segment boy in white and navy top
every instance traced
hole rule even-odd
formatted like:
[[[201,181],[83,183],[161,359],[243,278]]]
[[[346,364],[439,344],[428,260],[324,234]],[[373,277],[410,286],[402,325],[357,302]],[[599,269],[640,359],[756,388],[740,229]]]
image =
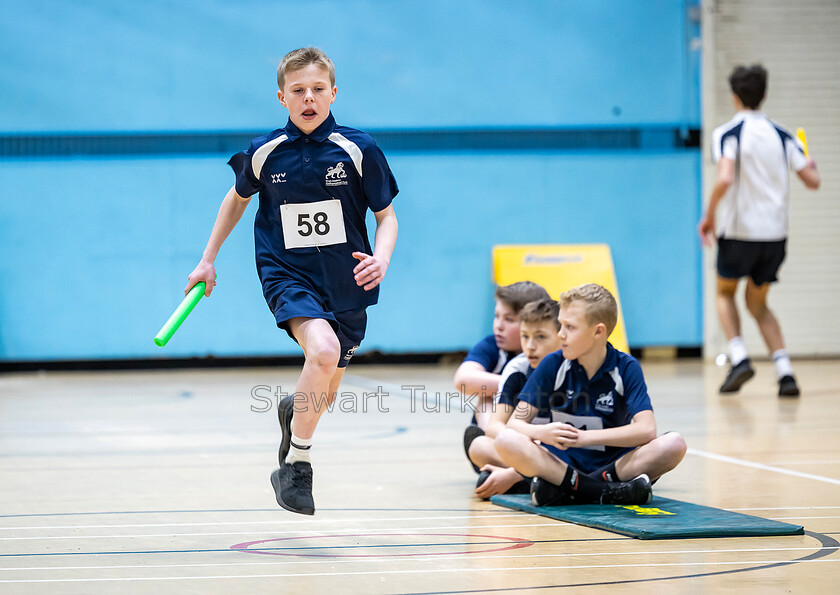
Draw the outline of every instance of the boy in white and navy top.
[[[480,472],[475,491],[477,497],[484,499],[496,494],[510,493],[529,489],[529,485],[515,469],[505,467],[494,447],[494,438],[504,427],[517,405],[521,391],[534,370],[546,356],[560,348],[558,312],[560,308],[555,300],[542,299],[528,304],[519,312],[521,353],[509,361],[502,371],[492,413],[484,435],[476,437],[467,447],[467,454],[475,469]],[[547,407],[539,411],[532,423],[548,423],[550,416]]]
[[[778,321],[767,305],[767,294],[786,255],[786,241],[789,229],[789,171],[795,171],[808,188],[817,189],[821,181],[814,161],[806,157],[802,147],[787,130],[767,118],[759,109],[765,97],[767,72],[761,65],[735,67],[729,79],[737,112],[731,121],[715,129],[712,139],[712,158],[718,165],[718,174],[706,212],[698,227],[703,246],[711,246],[716,237],[718,244],[716,305],[720,322],[729,344],[731,368],[720,389],[721,393],[737,392],[754,374],[741,334],[740,321],[734,297],[740,278],[748,277],[745,296],[748,309],[755,319],[774,362],[779,383],[779,396],[798,397],[799,391]]]
[[[213,290],[215,274],[214,261],[222,244],[241,217],[252,195],[259,192],[259,207],[255,221],[256,264],[265,299],[277,322],[302,348],[306,359],[293,396],[282,399],[277,406],[282,432],[279,454],[280,467],[270,475],[279,506],[303,514],[314,514],[310,452],[312,436],[321,415],[334,398],[344,370],[365,335],[367,307],[377,302],[378,288],[387,270],[396,240],[398,225],[392,202],[399,189],[382,152],[365,132],[337,125],[330,112],[336,93],[334,63],[320,50],[312,47],[291,51],[278,66],[278,100],[290,111],[287,126],[253,140],[248,148],[229,159],[237,180],[224,199],[202,260],[189,277],[187,291],[199,281],[207,282],[207,296]],[[364,216],[369,208],[376,218],[375,248],[371,251]]]
[[[519,313],[528,302],[551,298],[543,287],[531,281],[521,281],[496,288],[493,327],[493,333],[480,341],[472,348],[456,371],[454,377],[454,385],[464,396],[468,403],[476,398],[475,411],[469,424],[465,429],[463,437],[464,452],[469,460],[469,446],[476,437],[484,435],[484,430],[489,422],[493,407],[494,398],[498,391],[500,375],[507,362],[521,352]],[[480,470],[471,462],[476,472]]]
[[[675,467],[683,458],[686,448],[684,440],[676,432],[656,436],[656,423],[641,368],[635,358],[614,349],[607,340],[617,321],[617,303],[608,290],[597,284],[587,284],[568,291],[561,296],[559,317],[561,350],[545,357],[522,389],[516,411],[496,438],[495,447],[503,462],[524,476],[533,477],[531,488],[532,503],[537,506],[588,503],[639,504],[647,502],[651,496],[651,483]],[[530,423],[544,407],[550,409],[551,423],[539,425]]]

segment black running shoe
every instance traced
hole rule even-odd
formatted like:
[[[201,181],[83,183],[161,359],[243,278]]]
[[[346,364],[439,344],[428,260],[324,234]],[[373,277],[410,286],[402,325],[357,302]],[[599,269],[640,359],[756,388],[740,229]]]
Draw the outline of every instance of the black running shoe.
[[[731,393],[738,392],[743,384],[752,378],[755,373],[751,365],[750,359],[747,358],[731,368],[725,380],[718,391],[721,393]]]
[[[278,456],[280,465],[283,465],[290,449],[291,439],[292,434],[291,425],[294,406],[294,400],[292,396],[287,396],[278,402],[278,418],[282,432],[282,436]]]
[[[571,498],[564,494],[559,486],[539,477],[535,477],[531,480],[530,489],[531,501],[533,506],[547,506],[567,504],[571,504]]]
[[[292,464],[283,464],[271,474],[271,483],[275,491],[277,503],[286,510],[300,514],[313,515],[315,511],[312,493],[312,469],[310,463],[299,461]]]
[[[464,450],[468,460],[476,473],[480,473],[480,468],[473,463],[472,462],[469,457],[469,449],[471,444],[477,437],[485,435],[485,432],[479,427],[475,425],[470,425],[465,429],[463,438]]]
[[[491,475],[491,471],[484,470],[486,471],[480,471],[476,484],[476,489],[480,487],[490,476]]]
[[[600,501],[601,504],[644,504],[649,503],[652,499],[652,492],[651,483],[647,474],[642,474],[631,480],[626,482],[609,483],[607,488],[601,496]]]
[[[504,494],[528,494],[530,491],[530,479],[524,479],[519,481],[509,488]]]
[[[778,395],[781,397],[798,397],[800,394],[800,390],[793,375],[784,375],[779,381],[779,386]]]

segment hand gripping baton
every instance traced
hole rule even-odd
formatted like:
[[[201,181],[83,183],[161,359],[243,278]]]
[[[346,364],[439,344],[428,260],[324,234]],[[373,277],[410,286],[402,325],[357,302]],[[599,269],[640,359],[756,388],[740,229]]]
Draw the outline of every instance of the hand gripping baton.
[[[160,347],[165,346],[184,321],[205,294],[206,282],[200,282],[191,288],[187,295],[182,301],[154,338],[155,344]]]

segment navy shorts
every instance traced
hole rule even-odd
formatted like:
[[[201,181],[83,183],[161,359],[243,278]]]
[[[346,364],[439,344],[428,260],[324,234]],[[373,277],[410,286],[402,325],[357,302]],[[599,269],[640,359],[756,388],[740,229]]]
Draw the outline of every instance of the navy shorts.
[[[278,327],[286,331],[289,336],[297,342],[289,326],[289,322],[292,318],[299,317],[315,318],[327,320],[335,332],[340,344],[340,356],[337,368],[346,367],[365,336],[367,317],[365,309],[345,312],[333,312],[328,310],[319,295],[302,284],[291,281],[264,285],[264,293],[269,306],[273,312]]]
[[[786,255],[786,240],[774,241],[747,241],[719,238],[718,243],[717,270],[720,277],[731,279],[739,279],[743,277],[750,277],[756,286],[777,281],[777,273]]]

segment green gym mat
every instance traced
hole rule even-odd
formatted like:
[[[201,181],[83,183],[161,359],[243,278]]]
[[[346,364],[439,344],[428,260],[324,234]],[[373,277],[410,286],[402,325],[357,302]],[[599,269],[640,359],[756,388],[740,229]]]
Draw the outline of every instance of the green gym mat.
[[[516,495],[498,495],[490,497],[491,503],[501,506],[642,539],[661,539],[798,535],[804,534],[804,527],[758,517],[655,496],[651,503],[643,505],[578,505],[537,507],[532,505],[528,494]]]

